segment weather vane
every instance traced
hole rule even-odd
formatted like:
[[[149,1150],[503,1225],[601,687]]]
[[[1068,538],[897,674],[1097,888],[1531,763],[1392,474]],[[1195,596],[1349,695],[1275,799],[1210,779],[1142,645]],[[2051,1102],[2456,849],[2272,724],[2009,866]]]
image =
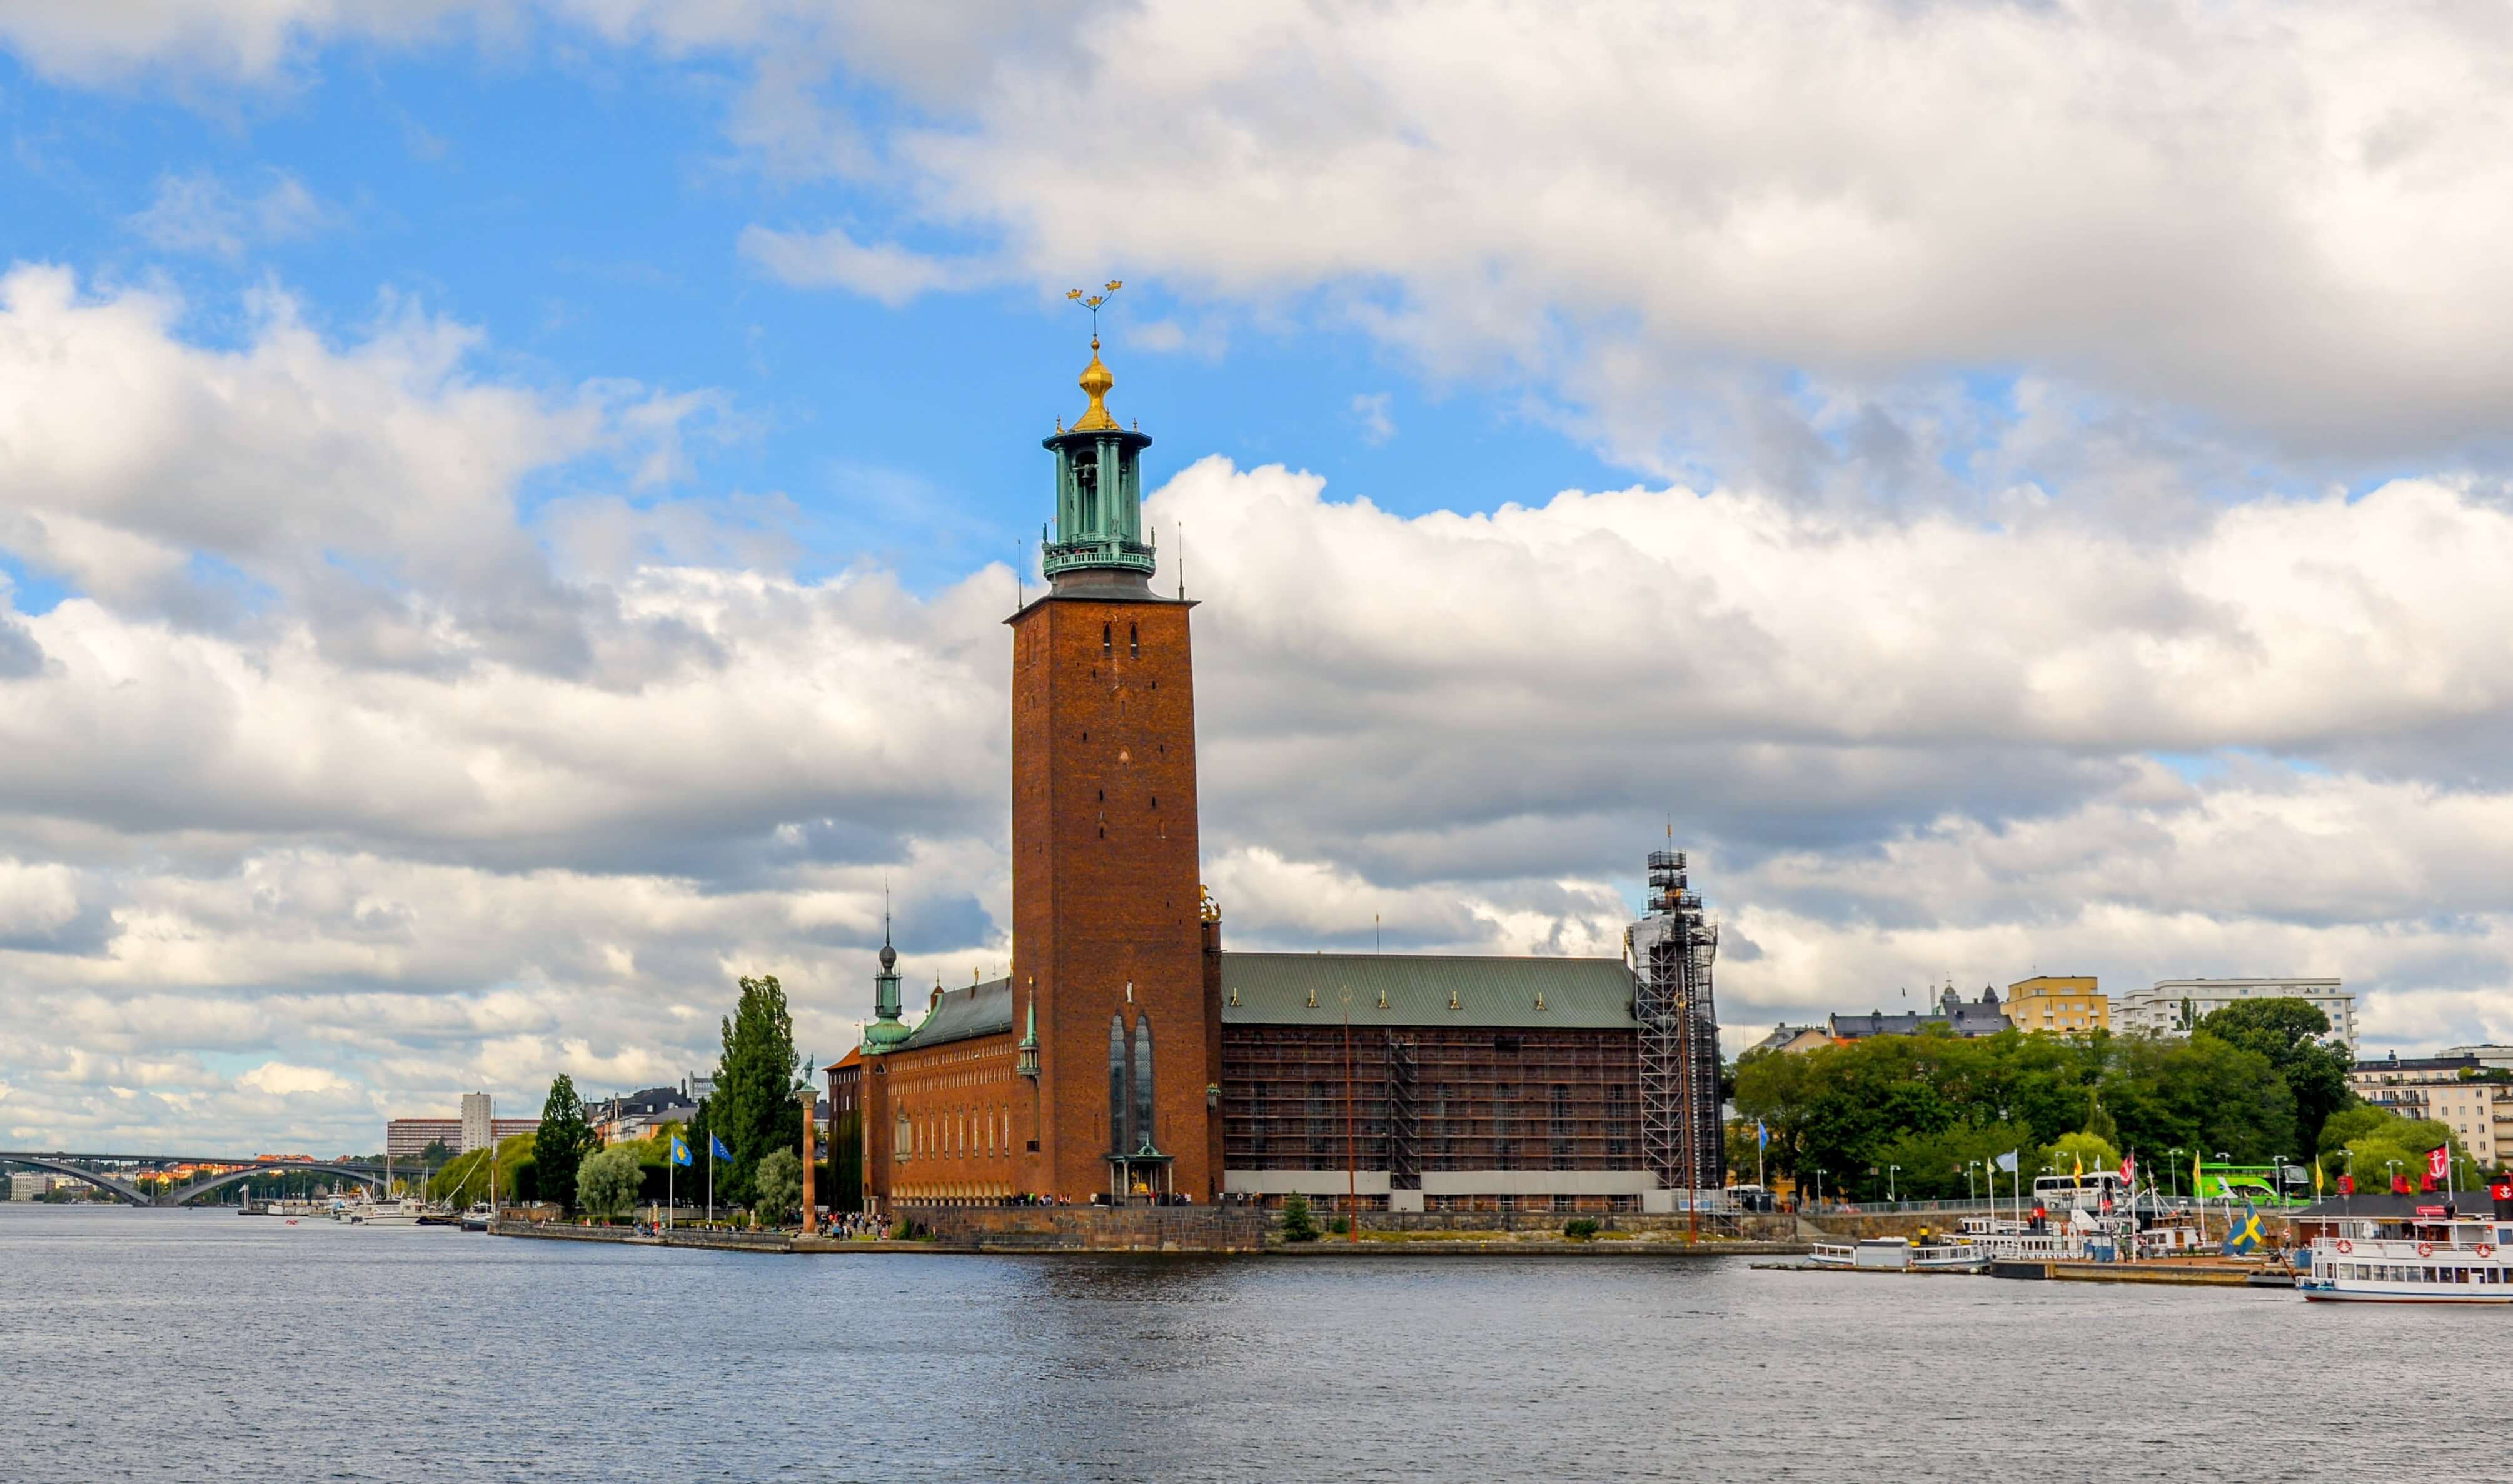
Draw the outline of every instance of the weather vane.
[[[1093,319],[1093,342],[1096,350],[1098,341],[1097,327],[1098,310],[1122,288],[1122,281],[1113,280],[1108,282],[1100,293],[1086,295],[1085,291],[1078,289],[1068,291],[1067,298],[1082,305],[1091,311]]]

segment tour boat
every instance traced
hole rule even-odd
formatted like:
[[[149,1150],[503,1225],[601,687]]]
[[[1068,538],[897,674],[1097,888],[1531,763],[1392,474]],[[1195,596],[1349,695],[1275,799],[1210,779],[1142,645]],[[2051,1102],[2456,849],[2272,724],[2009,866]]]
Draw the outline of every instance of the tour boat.
[[[418,1226],[428,1209],[424,1201],[411,1196],[394,1201],[367,1201],[344,1208],[340,1218],[348,1224],[374,1227],[392,1226]]]
[[[2410,1303],[2513,1303],[2513,1222],[2455,1215],[2448,1207],[2426,1207],[2410,1216],[2339,1217],[2336,1235],[2318,1236],[2308,1245],[2309,1269],[2299,1273],[2294,1284],[2307,1300]]]
[[[1855,1245],[1817,1243],[1812,1247],[1811,1258],[1815,1267],[1844,1269],[1910,1271],[1917,1270],[1966,1270],[1979,1267],[1985,1258],[1963,1244],[1923,1245],[1898,1237],[1863,1238]]]

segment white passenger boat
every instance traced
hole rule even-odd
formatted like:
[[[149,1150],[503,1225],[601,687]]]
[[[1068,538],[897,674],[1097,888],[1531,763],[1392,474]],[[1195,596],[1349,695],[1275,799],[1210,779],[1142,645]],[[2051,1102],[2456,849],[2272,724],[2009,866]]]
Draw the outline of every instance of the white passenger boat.
[[[2410,1216],[2339,1217],[2335,1234],[2319,1236],[2310,1243],[2308,1267],[2294,1284],[2307,1300],[2407,1303],[2513,1303],[2513,1221],[2460,1216],[2437,1206]]]
[[[1967,1270],[1980,1267],[1985,1258],[1963,1244],[1921,1245],[1901,1237],[1865,1238],[1854,1245],[1817,1243],[1812,1249],[1811,1260],[1816,1267],[1861,1270]]]
[[[419,1225],[421,1217],[428,1213],[427,1203],[412,1196],[392,1201],[368,1201],[344,1207],[339,1218],[348,1224],[376,1227]]]
[[[487,1231],[495,1218],[495,1210],[487,1202],[478,1202],[465,1209],[460,1220],[461,1230],[465,1231]]]

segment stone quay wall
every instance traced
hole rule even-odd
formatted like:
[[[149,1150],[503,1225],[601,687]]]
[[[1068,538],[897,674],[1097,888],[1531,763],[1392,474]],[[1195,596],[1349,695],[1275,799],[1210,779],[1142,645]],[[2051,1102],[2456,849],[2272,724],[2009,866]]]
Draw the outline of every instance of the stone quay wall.
[[[929,1234],[942,1246],[975,1250],[1250,1252],[1261,1250],[1271,1223],[1269,1214],[1250,1208],[1196,1206],[1121,1208],[968,1206],[914,1209],[899,1213],[923,1235]]]

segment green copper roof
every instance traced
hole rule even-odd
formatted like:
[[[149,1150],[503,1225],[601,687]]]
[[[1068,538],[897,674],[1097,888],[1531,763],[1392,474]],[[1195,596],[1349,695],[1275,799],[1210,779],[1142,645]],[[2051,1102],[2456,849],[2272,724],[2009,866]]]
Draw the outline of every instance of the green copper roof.
[[[1011,1033],[1014,1025],[1014,1009],[1011,980],[1006,978],[946,992],[897,1049],[913,1050],[983,1035]]]
[[[1355,1027],[1446,1025],[1536,1029],[1632,1029],[1632,978],[1620,958],[1598,958],[1224,952],[1221,956],[1223,1024],[1342,1025],[1347,1007]],[[1350,990],[1348,1005],[1338,992]]]

